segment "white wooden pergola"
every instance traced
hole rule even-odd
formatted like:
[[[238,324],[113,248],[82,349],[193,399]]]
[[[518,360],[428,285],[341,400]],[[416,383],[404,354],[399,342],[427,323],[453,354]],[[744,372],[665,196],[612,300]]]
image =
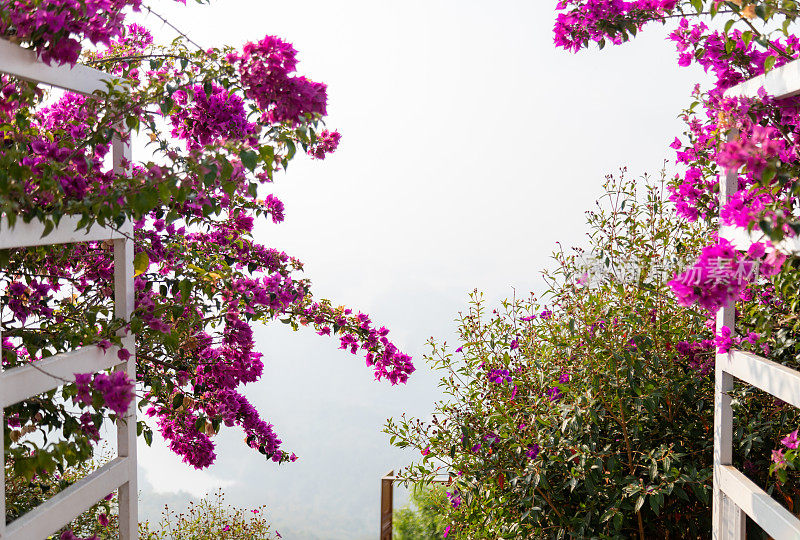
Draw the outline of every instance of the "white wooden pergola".
[[[136,406],[133,400],[124,419],[117,422],[117,457],[8,525],[5,521],[4,456],[0,451],[0,540],[39,540],[51,535],[113,491],[118,490],[119,510],[119,539],[136,540],[138,524],[138,501],[136,447]],[[135,336],[121,334],[123,347],[132,353],[124,363],[117,358],[118,346],[104,351],[93,345],[55,355],[25,366],[2,370],[2,352],[0,348],[0,444],[3,436],[4,408],[74,381],[76,373],[94,373],[109,369],[124,369],[131,380],[136,380]],[[133,231],[130,221],[118,229],[96,226],[77,231],[78,217],[64,217],[47,236],[43,236],[44,226],[37,221],[26,224],[19,218],[12,229],[6,216],[0,216],[0,249],[95,241],[113,241],[114,255],[115,316],[129,321],[134,305],[133,266]],[[49,66],[39,61],[34,53],[0,39],[0,72],[22,79],[87,95],[96,91],[105,92],[110,75],[81,65],[72,68]],[[112,145],[114,173],[123,174],[130,159],[130,144],[115,136]]]
[[[734,378],[758,388],[800,409],[800,372],[751,353],[732,349],[729,353],[716,354],[714,418],[713,494],[713,518],[712,531],[714,540],[741,540],[745,538],[745,515],[749,517],[776,540],[800,540],[800,520],[760,488],[732,465],[732,447],[733,417],[729,392],[733,390]],[[795,61],[727,90],[727,97],[756,97],[762,87],[769,96],[780,99],[800,94],[800,61]],[[732,227],[720,227],[720,237],[728,239],[740,250],[746,250],[754,243],[764,238],[763,233]],[[737,188],[738,170],[728,170],[724,179],[720,184],[720,208],[728,201]],[[716,328],[718,333],[723,325],[734,330],[735,308],[732,300],[722,307],[717,317]],[[796,237],[780,242],[775,248],[785,252],[800,253],[800,240]]]

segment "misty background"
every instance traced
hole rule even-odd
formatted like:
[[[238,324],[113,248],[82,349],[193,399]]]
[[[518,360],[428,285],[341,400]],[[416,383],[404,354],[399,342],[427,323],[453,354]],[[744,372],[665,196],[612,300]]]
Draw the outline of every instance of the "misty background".
[[[258,224],[255,239],[302,260],[316,296],[369,313],[377,325],[386,325],[394,342],[414,358],[417,369],[406,386],[377,382],[362,358],[338,349],[338,340],[305,329],[297,333],[279,322],[254,329],[266,366],[261,381],[247,386],[245,393],[300,461],[279,467],[245,446],[241,431],[227,428],[217,439],[216,464],[198,472],[170,453],[158,435],[151,448],[140,442],[140,518],[158,522],[164,503],[179,511],[190,501],[222,487],[229,503],[250,508],[265,505],[270,520],[285,539],[374,539],[379,527],[379,477],[421,456],[391,447],[381,429],[388,417],[428,416],[440,395],[437,376],[423,362],[428,337],[455,343],[455,316],[467,307],[468,292],[479,288],[491,303],[542,289],[539,275],[559,241],[566,247],[584,243],[584,212],[594,207],[604,176],[626,165],[630,174],[657,173],[673,154],[667,145],[684,130],[678,116],[701,72],[677,67],[676,54],[662,27],[650,27],[632,44],[573,54],[555,49],[552,40],[555,2],[444,0],[393,2],[382,0],[292,0],[216,0],[209,6],[155,0],[151,7],[205,47],[229,44],[238,47],[272,33],[292,43],[299,52],[298,73],[329,85],[328,127],[343,133],[339,150],[322,162],[298,157],[270,188],[286,205],[286,222]],[[161,42],[173,39],[174,32],[145,10],[139,17]],[[396,490],[396,508],[408,499]]]

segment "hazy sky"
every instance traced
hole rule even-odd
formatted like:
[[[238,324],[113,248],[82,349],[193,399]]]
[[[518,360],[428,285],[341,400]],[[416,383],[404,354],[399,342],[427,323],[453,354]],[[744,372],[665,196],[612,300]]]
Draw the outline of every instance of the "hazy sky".
[[[258,240],[302,259],[316,295],[370,313],[374,321],[389,327],[396,342],[416,359],[417,370],[408,385],[395,387],[376,382],[361,358],[338,350],[336,341],[307,332],[293,333],[281,324],[256,329],[258,345],[266,360],[265,375],[246,392],[300,462],[278,467],[244,446],[241,432],[229,429],[218,441],[216,465],[198,473],[170,455],[159,438],[152,449],[139,445],[143,516],[156,519],[164,501],[177,504],[223,485],[229,502],[252,507],[267,504],[270,519],[286,539],[374,539],[378,526],[380,476],[418,456],[392,449],[381,429],[385,419],[404,413],[426,417],[439,395],[434,374],[423,363],[427,337],[453,340],[455,315],[465,308],[468,292],[477,287],[494,300],[540,288],[538,275],[558,241],[567,246],[583,242],[584,212],[594,205],[604,176],[626,165],[633,174],[659,171],[664,159],[672,157],[668,144],[683,129],[677,118],[699,73],[676,67],[674,50],[660,27],[650,29],[633,44],[573,55],[553,48],[551,34],[554,1],[442,1],[218,0],[210,6],[181,6],[170,0],[163,0],[152,5],[203,45],[240,45],[272,33],[292,42],[299,52],[299,73],[329,85],[329,125],[344,134],[338,152],[321,163],[299,158],[273,186],[286,206],[286,222],[258,226]],[[152,16],[145,21],[165,38],[172,34]]]

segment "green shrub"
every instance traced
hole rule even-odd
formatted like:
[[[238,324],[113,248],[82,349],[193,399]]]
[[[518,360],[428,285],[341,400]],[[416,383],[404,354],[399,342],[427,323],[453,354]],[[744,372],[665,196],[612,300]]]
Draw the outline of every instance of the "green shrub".
[[[447,525],[445,517],[449,503],[443,487],[434,484],[430,486],[414,485],[411,494],[411,501],[414,508],[408,506],[394,511],[393,522],[393,540],[440,540]]]
[[[428,361],[442,373],[441,384],[448,398],[436,405],[431,422],[403,418],[387,422],[386,430],[395,446],[417,448],[424,456],[401,473],[400,478],[423,483],[437,474],[450,474],[455,482],[448,495],[448,538],[707,538],[710,530],[713,433],[713,369],[715,348],[707,314],[678,305],[666,284],[675,272],[692,262],[710,231],[679,219],[663,196],[663,183],[608,179],[604,201],[595,212],[589,212],[589,249],[555,253],[556,269],[544,275],[548,290],[539,298],[513,299],[490,311],[479,293],[472,294],[470,309],[458,319],[461,345],[454,351],[432,340]],[[770,451],[778,437],[794,428],[798,418],[795,409],[780,406],[770,397],[748,389],[736,389],[735,464],[762,485],[766,485]],[[757,319],[749,310],[744,325]]]
[[[207,496],[197,503],[191,502],[186,513],[178,513],[166,507],[162,514],[162,519],[156,527],[147,522],[140,523],[139,537],[143,540],[260,540],[280,538],[279,532],[272,533],[264,511],[264,506],[248,510],[224,504],[224,495],[220,489],[213,497]]]

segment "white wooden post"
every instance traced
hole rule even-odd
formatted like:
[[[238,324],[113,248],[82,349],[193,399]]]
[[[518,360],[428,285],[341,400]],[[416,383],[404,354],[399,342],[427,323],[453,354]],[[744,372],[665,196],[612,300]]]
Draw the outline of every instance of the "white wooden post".
[[[135,292],[133,279],[134,273],[133,261],[134,255],[133,239],[122,238],[113,241],[114,253],[115,317],[129,321],[134,308]],[[135,467],[127,482],[120,487],[118,493],[120,540],[136,540],[138,535],[138,503],[137,472]],[[130,404],[124,422],[118,422],[117,447],[119,458],[127,458],[131,463],[136,464],[137,410],[135,397]],[[130,140],[123,141],[116,137],[112,144],[114,174],[126,174],[131,157]],[[125,370],[129,379],[133,381],[137,381],[135,341],[131,338],[129,351],[131,355],[126,362],[117,368]],[[126,336],[129,329],[122,328],[120,336]]]
[[[0,500],[0,539],[5,537],[6,522],[5,518],[6,514],[5,493],[5,451],[0,452],[0,471],[3,471],[0,475]],[[4,436],[5,424],[4,408],[0,406],[0,448],[5,448]],[[3,359],[2,336],[2,329],[0,326],[0,375],[3,371]],[[0,310],[0,315],[2,314],[2,310]]]
[[[713,540],[741,540],[745,538],[745,514],[776,540],[800,540],[800,520],[732,466],[732,447],[733,417],[729,392],[733,389],[734,378],[756,387],[796,407],[800,407],[800,372],[754,354],[732,349],[729,353],[716,355],[715,377],[712,533]],[[756,97],[762,87],[769,95],[779,99],[800,94],[800,62],[794,61],[768,73],[745,82],[727,91],[727,97]],[[729,239],[739,250],[746,250],[755,242],[764,240],[764,235],[757,231],[749,231],[727,226],[720,226],[720,238]],[[726,203],[737,188],[738,170],[728,170],[720,186],[720,209]],[[718,333],[724,325],[735,331],[735,304],[732,300],[723,306],[717,316],[716,328]],[[795,237],[783,241],[774,248],[785,252],[800,253],[800,239]]]
[[[138,502],[136,452],[136,402],[134,398],[124,418],[117,420],[118,456],[111,461],[6,526],[4,476],[0,475],[0,540],[35,540],[51,535],[113,491],[118,489],[120,540],[136,540],[138,524]],[[2,352],[0,348],[0,426],[4,425],[3,411],[5,407],[74,381],[76,373],[94,373],[109,369],[124,369],[132,381],[136,381],[135,337],[124,328],[120,333],[123,347],[132,354],[127,361],[121,362],[117,355],[121,347],[111,347],[104,351],[92,345],[52,356],[25,366],[2,370]],[[66,216],[45,238],[43,225],[39,222],[23,223],[19,219],[12,228],[6,216],[0,216],[0,249],[80,242],[113,241],[115,267],[114,280],[116,317],[129,320],[134,307],[133,260],[133,227],[129,221],[118,229],[94,225],[87,230],[77,230],[78,217]],[[71,68],[48,66],[38,61],[34,53],[0,39],[0,72],[22,79],[45,84],[84,94],[107,90],[108,74],[80,65]],[[123,174],[131,157],[128,136],[125,132],[125,141],[116,136],[112,143],[114,173]],[[0,466],[4,466],[4,456],[0,451]]]
[[[732,448],[733,416],[729,392],[733,390],[734,381],[733,376],[724,370],[724,359],[728,355],[717,353],[715,365],[714,432],[713,475],[713,492],[712,511],[713,521],[712,534],[713,540],[745,540],[745,515],[725,494],[719,486],[719,466],[732,464]],[[729,170],[720,184],[719,202],[720,210],[728,201],[737,188],[738,174],[736,170]],[[731,332],[735,332],[735,301],[727,301],[717,314],[716,328],[718,334],[723,326],[730,328]],[[730,133],[729,140],[736,137],[737,133]]]

